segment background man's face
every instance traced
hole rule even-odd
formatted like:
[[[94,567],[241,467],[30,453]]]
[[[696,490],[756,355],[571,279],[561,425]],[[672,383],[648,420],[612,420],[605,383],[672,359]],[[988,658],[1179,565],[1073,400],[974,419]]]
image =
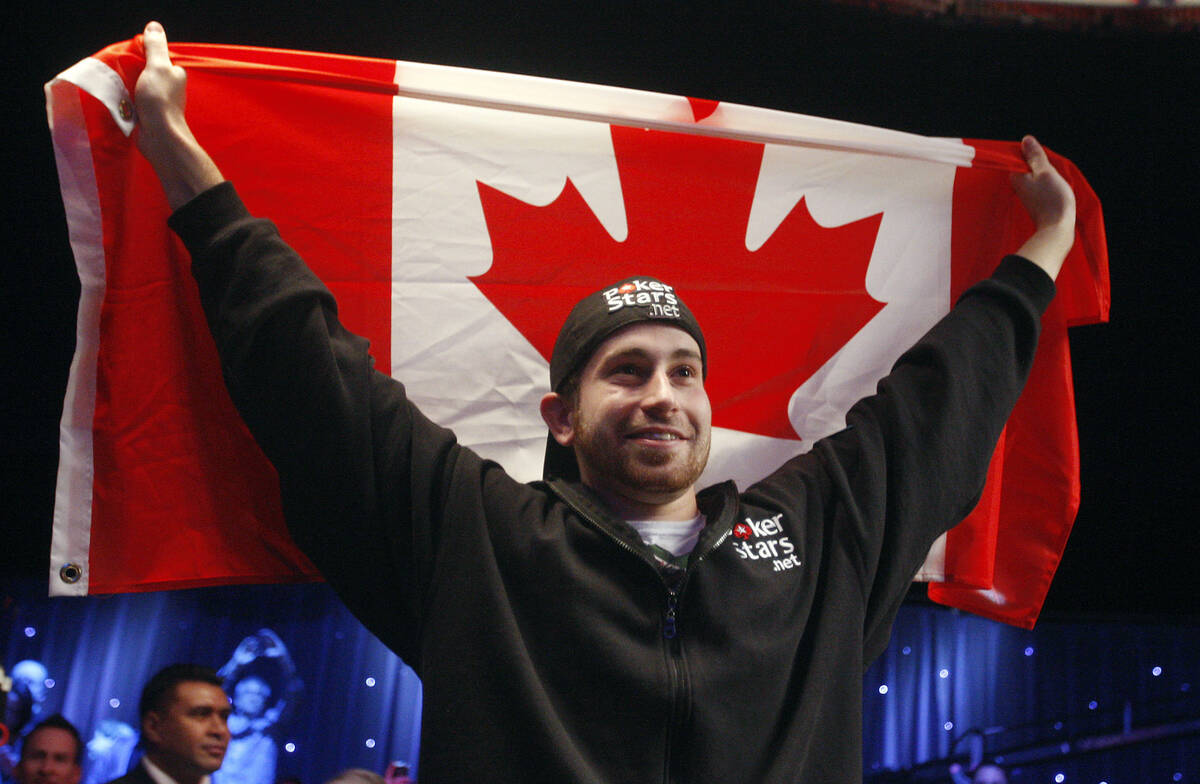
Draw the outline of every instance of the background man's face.
[[[78,750],[73,736],[66,730],[54,727],[45,727],[30,734],[26,739],[22,754],[15,771],[19,784],[78,784],[81,777],[81,768],[76,756]]]
[[[217,685],[196,681],[187,681],[177,684],[165,710],[148,712],[143,722],[143,734],[148,742],[148,757],[179,781],[193,780],[218,770],[221,764],[230,738],[227,720],[231,710],[226,693]]]
[[[583,480],[595,489],[647,501],[678,495],[695,484],[708,460],[712,410],[703,384],[703,372],[698,344],[689,334],[675,327],[643,321],[624,328],[603,342],[582,369],[574,414],[574,446]]]

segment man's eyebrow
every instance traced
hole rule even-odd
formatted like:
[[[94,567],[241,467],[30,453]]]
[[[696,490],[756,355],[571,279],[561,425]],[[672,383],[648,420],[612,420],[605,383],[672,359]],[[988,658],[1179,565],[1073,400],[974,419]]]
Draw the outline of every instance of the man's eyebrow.
[[[638,347],[630,347],[616,352],[605,357],[604,360],[605,364],[630,358],[649,359],[649,352],[642,348]]]
[[[217,706],[204,704],[202,705],[196,705],[189,709],[189,712],[195,714],[207,714],[217,712],[223,712],[230,711],[233,709],[227,705]]]
[[[634,346],[619,351],[606,357],[606,361],[612,361],[630,358],[652,359],[651,352],[641,347]],[[702,360],[699,351],[686,347],[673,350],[667,357],[671,359],[677,359],[684,358],[698,361]]]
[[[675,359],[684,358],[693,359],[697,361],[700,361],[702,357],[699,351],[688,348],[680,348],[671,353],[671,358]]]

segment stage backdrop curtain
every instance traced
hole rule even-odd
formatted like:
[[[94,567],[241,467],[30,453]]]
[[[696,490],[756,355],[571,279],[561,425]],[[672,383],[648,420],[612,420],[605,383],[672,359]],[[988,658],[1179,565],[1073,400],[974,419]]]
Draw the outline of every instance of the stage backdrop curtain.
[[[936,781],[931,774],[948,770],[945,764],[929,766],[926,761],[968,755],[971,734],[981,732],[985,759],[998,758],[1008,767],[1013,784],[1052,782],[1111,782],[1192,781],[1200,758],[1200,665],[1194,653],[1200,640],[1200,623],[1124,623],[1116,620],[1042,621],[1035,630],[1023,630],[927,605],[908,605],[901,610],[889,649],[867,670],[864,680],[864,769],[867,781]],[[1188,724],[1192,726],[1143,744],[1124,744],[1120,737],[1125,726],[1135,731]],[[1096,751],[1082,753],[1080,742],[1102,737],[1115,741]],[[889,778],[886,772],[916,768],[926,776]]]

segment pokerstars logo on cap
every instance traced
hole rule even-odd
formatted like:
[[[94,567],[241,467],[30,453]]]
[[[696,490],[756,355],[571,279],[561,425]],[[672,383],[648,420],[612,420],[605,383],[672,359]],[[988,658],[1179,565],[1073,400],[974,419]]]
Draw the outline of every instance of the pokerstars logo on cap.
[[[646,316],[653,318],[680,318],[679,300],[674,293],[673,287],[652,279],[639,279],[635,278],[601,292],[610,314],[627,307],[642,307],[646,309]]]
[[[551,389],[556,391],[569,374],[583,365],[604,339],[626,325],[642,321],[666,321],[692,335],[699,347],[705,376],[707,372],[707,353],[703,335],[695,318],[674,287],[648,276],[638,275],[622,279],[590,294],[576,303],[559,333],[550,358]]]

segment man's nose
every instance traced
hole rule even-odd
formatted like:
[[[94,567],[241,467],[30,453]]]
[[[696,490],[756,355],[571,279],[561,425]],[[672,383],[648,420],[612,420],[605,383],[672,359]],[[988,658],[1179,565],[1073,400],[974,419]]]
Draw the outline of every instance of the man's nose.
[[[675,389],[668,374],[664,371],[654,371],[647,381],[643,401],[643,407],[648,409],[671,410],[675,408],[676,404]]]

